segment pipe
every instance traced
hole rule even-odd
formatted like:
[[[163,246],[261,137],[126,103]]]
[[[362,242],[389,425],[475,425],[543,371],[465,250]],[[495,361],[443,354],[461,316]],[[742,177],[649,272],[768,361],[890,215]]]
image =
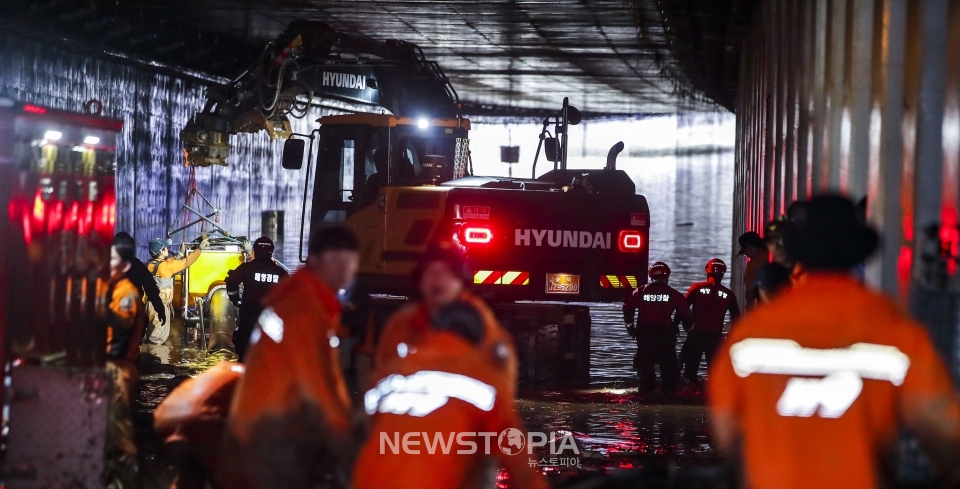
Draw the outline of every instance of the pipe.
[[[605,169],[608,170],[616,170],[616,162],[618,154],[623,151],[624,147],[624,143],[621,141],[612,146],[608,152]]]

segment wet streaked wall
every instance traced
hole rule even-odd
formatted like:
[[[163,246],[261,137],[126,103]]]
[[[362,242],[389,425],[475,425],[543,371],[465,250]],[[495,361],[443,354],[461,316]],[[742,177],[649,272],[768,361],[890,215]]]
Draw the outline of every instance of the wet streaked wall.
[[[184,167],[179,132],[185,122],[203,103],[203,86],[199,83],[119,63],[90,58],[5,36],[0,38],[0,91],[20,101],[80,112],[85,102],[94,98],[103,103],[103,115],[123,119],[124,127],[117,144],[117,230],[126,230],[136,237],[141,258],[147,258],[146,245],[153,238],[164,236],[184,202],[190,179],[189,168]],[[196,169],[197,188],[220,210],[220,225],[235,235],[260,236],[263,211],[284,210],[284,244],[278,256],[293,266],[297,260],[304,172],[282,170],[280,163],[281,142],[274,142],[263,133],[233,137],[234,149],[229,166]],[[316,108],[302,120],[294,121],[295,132],[306,133],[316,126],[315,119],[328,112]],[[202,230],[197,225],[188,232],[188,238],[194,238]]]
[[[867,196],[869,219],[883,230],[882,254],[869,266],[869,281],[907,304],[912,287],[947,288],[944,274],[954,279],[958,246],[957,216],[960,167],[960,2],[944,0],[786,0],[778,2],[758,2],[741,57],[737,120],[737,200],[735,231],[757,230],[768,220],[781,215],[792,201],[825,190],[841,191],[856,200]],[[932,248],[933,256],[930,261],[918,258]],[[933,229],[927,240],[924,230]]]

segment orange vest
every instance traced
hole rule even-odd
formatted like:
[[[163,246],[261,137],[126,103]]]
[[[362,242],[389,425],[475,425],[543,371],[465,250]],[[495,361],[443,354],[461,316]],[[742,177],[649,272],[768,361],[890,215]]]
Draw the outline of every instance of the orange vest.
[[[284,416],[304,402],[315,407],[333,429],[347,431],[349,424],[350,401],[339,363],[339,337],[341,333],[338,322],[340,304],[333,292],[306,268],[298,271],[287,280],[276,285],[264,301],[265,309],[251,338],[246,364],[246,372],[238,386],[230,413],[228,430],[242,442],[249,440],[248,428],[262,416]]]
[[[902,424],[931,401],[946,402],[944,427],[960,427],[960,410],[948,372],[938,356],[924,328],[900,312],[891,301],[846,276],[807,272],[802,280],[770,302],[745,315],[724,342],[708,375],[708,393],[711,412],[720,417],[735,420],[741,432],[746,488],[877,487],[884,456],[894,450]]]
[[[387,364],[398,356],[398,347],[402,342],[408,348],[416,348],[424,334],[431,330],[429,316],[423,303],[416,302],[399,310],[390,317],[380,336],[375,354],[374,361],[376,367]],[[511,386],[511,398],[516,390],[518,364],[512,335],[499,324],[493,312],[482,299],[466,291],[461,294],[460,300],[473,306],[480,314],[486,328],[485,336],[481,347],[490,352],[501,347],[508,360],[501,365]]]
[[[528,463],[538,455],[528,455],[526,448],[515,455],[508,455],[499,448],[497,435],[510,428],[526,432],[516,413],[513,397],[513,377],[505,373],[501,360],[494,359],[487,348],[472,346],[454,333],[427,331],[418,336],[415,348],[402,358],[397,357],[377,366],[375,378],[382,381],[364,395],[365,408],[372,416],[370,434],[355,464],[353,489],[458,488],[467,487],[485,456],[494,456],[509,474],[511,487],[530,489],[547,489],[547,483]],[[456,436],[466,434],[477,446],[473,453],[456,453],[469,447],[457,443]],[[485,449],[485,440],[469,433],[496,433],[487,439],[489,449]],[[405,436],[414,436],[413,444],[408,440],[409,451],[403,448]],[[404,383],[411,386],[411,393],[402,392]],[[423,389],[433,390],[421,401]]]

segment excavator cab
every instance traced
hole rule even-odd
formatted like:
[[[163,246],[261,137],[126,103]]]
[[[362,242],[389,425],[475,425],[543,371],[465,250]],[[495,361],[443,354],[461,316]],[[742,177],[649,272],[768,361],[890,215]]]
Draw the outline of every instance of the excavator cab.
[[[313,194],[312,223],[345,223],[347,218],[368,207],[384,209],[387,187],[408,187],[435,186],[467,175],[469,121],[464,119],[425,119],[397,118],[391,115],[375,114],[356,114],[352,115],[326,116],[320,119],[319,144]]]

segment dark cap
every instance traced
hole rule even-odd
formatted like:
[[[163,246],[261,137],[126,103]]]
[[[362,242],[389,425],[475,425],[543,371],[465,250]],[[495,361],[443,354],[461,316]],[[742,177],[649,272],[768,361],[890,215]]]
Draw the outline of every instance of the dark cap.
[[[765,243],[758,233],[750,231],[752,232],[747,232],[739,236],[738,241],[740,249],[737,255],[744,255],[746,247],[754,247],[760,249],[765,249]]]
[[[270,238],[266,237],[259,237],[252,245],[252,250],[256,256],[264,256],[269,257],[274,253],[275,247],[273,242]]]
[[[795,221],[787,228],[783,238],[787,253],[809,269],[816,270],[847,270],[862,262],[878,248],[879,236],[873,229],[858,218],[855,206],[849,199],[838,195],[824,195],[812,199],[806,207],[806,215]]]

